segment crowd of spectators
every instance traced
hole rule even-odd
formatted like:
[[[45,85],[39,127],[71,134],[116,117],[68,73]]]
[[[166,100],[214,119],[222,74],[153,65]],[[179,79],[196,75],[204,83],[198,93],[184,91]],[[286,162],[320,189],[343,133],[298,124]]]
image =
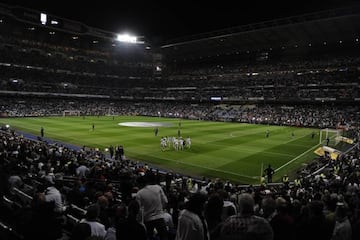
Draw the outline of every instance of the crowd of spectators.
[[[46,98],[46,104],[45,106],[43,98],[12,98],[10,102],[8,98],[0,98],[0,115],[9,117],[30,116],[62,116],[64,112],[72,110],[78,112],[82,115],[88,115],[92,116],[101,115],[135,115],[193,119],[219,121],[228,121],[249,123],[262,124],[287,125],[291,126],[325,128],[335,128],[339,126],[354,127],[359,127],[360,117],[360,111],[358,106],[354,104],[335,105],[323,104],[318,105],[302,104],[248,104],[240,105],[228,104],[230,105],[204,103],[200,104],[165,102],[146,102],[118,101],[95,99],[53,99]]]
[[[282,101],[286,100],[299,101],[325,100],[340,101],[352,101],[360,97],[358,78],[359,74],[359,57],[351,55],[343,56],[320,56],[316,59],[292,59],[288,61],[273,59],[267,62],[247,61],[236,61],[224,64],[207,64],[203,66],[193,65],[189,66],[165,67],[160,76],[154,74],[155,65],[149,56],[132,59],[129,53],[129,59],[117,59],[119,54],[96,54],[92,51],[75,51],[76,48],[61,48],[54,45],[42,44],[32,41],[0,37],[0,67],[2,74],[0,79],[1,89],[12,91],[103,95],[115,97],[130,97],[134,99],[161,99],[207,101],[212,97],[220,97],[224,99],[235,101],[261,100]]]

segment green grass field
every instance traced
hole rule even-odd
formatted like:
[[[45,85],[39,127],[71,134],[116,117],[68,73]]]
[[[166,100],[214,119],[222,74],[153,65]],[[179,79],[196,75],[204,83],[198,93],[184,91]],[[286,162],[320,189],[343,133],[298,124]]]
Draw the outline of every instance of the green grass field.
[[[8,124],[14,129],[40,136],[41,125],[45,131],[45,137],[79,146],[97,147],[102,150],[112,145],[123,145],[126,157],[133,160],[138,160],[163,169],[168,169],[191,176],[216,178],[216,177],[244,184],[254,184],[259,182],[262,166],[266,168],[269,163],[277,170],[273,178],[276,182],[286,173],[291,175],[305,163],[312,160],[315,156],[313,152],[319,141],[318,129],[301,128],[235,123],[230,123],[190,120],[181,120],[181,135],[185,138],[190,135],[192,142],[191,149],[186,149],[182,151],[176,151],[172,149],[161,151],[160,146],[160,137],[165,136],[177,136],[179,125],[179,119],[173,119],[149,117],[121,116],[107,117],[62,117],[10,118],[0,119],[0,124]],[[156,138],[154,134],[154,127],[134,127],[122,126],[118,124],[124,122],[152,122],[170,124],[166,127],[159,127],[159,132]],[[267,129],[271,132],[269,138],[264,137]],[[311,140],[311,134],[314,130],[317,134],[315,138]],[[93,122],[96,130],[92,131]]]

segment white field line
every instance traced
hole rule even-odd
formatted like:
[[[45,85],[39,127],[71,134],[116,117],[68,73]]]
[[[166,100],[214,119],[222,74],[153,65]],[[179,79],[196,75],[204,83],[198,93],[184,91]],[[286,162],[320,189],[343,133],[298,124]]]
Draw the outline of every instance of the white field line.
[[[275,172],[276,172],[288,165],[295,161],[304,155],[316,148],[322,144],[318,144],[314,146],[302,153],[296,157],[289,161],[283,165],[276,169],[275,168]]]

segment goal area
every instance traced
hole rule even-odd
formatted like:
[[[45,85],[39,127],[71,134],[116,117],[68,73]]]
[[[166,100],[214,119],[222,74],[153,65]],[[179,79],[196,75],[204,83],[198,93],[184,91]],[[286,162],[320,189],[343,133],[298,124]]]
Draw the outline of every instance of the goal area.
[[[63,113],[63,117],[72,116],[79,116],[81,115],[81,111],[77,110],[64,110]]]
[[[335,146],[340,142],[340,138],[342,133],[342,130],[340,129],[334,129],[326,128],[320,130],[319,144],[322,144],[330,146]]]

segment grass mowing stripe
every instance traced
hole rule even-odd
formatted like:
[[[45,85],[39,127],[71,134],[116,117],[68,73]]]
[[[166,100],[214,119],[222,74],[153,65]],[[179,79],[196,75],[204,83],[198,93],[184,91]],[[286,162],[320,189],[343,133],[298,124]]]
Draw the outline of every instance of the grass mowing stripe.
[[[276,171],[274,172],[278,171],[283,168],[292,163],[304,155],[313,150],[322,144],[317,144],[306,151],[302,153],[296,157],[292,159],[285,164],[274,170]]]
[[[240,151],[236,151],[234,152],[245,153],[243,152],[250,153],[258,153],[259,151],[259,149],[250,150],[248,145],[243,148],[238,147],[240,146],[228,146],[223,148],[224,150],[226,149],[230,149],[235,150],[233,149],[237,149]],[[284,153],[278,152],[274,152],[263,150],[265,151],[261,151],[262,153],[267,154],[283,156],[293,157],[297,155]],[[213,143],[209,145],[220,146],[224,146],[226,145],[216,144]]]
[[[179,164],[186,165],[199,168],[213,171],[218,172],[229,174],[246,178],[253,179],[257,179],[257,176],[250,176],[242,174],[240,174],[228,171],[221,170],[204,166],[191,163],[187,162],[180,161],[167,158],[163,158],[165,157],[161,158],[167,161],[172,162]]]
[[[45,138],[52,138],[56,141],[61,141],[73,144],[77,146],[86,146],[102,150],[110,145],[123,145],[127,158],[156,164],[160,167],[165,167],[169,169],[177,169],[179,173],[187,174],[192,173],[199,176],[218,177],[244,183],[259,182],[253,177],[259,175],[261,163],[266,162],[277,168],[285,164],[292,159],[314,145],[310,138],[310,133],[314,129],[296,128],[281,126],[271,126],[267,125],[201,121],[197,120],[181,120],[181,134],[185,137],[190,136],[193,144],[192,149],[179,152],[172,150],[161,152],[160,147],[160,136],[177,136],[180,119],[170,119],[153,117],[131,116],[116,116],[113,121],[111,117],[104,117],[87,117],[83,119],[79,117],[16,118],[0,119],[2,123],[8,124],[24,131],[39,135],[41,126],[45,127]],[[144,122],[171,123],[170,127],[159,127],[159,136],[154,137],[154,128],[118,126],[122,122]],[[293,169],[296,164],[290,164],[279,170]],[[270,130],[270,138],[266,140],[265,135],[266,128]],[[305,161],[306,154],[293,162]],[[295,133],[296,138],[290,139],[291,132]],[[95,126],[95,132],[90,128],[93,122]],[[309,135],[309,141],[305,136]],[[298,138],[303,135],[303,139]],[[170,158],[172,161],[165,160]]]

